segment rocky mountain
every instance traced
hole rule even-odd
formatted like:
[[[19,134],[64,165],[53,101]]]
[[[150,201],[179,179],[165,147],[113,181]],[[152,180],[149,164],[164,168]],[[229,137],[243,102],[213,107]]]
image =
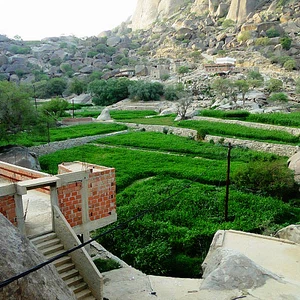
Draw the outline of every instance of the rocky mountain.
[[[156,80],[168,75],[170,83],[178,81],[179,76],[177,71],[180,66],[187,66],[190,70],[189,74],[181,75],[188,80],[200,80],[200,85],[207,76],[204,65],[214,61],[219,57],[229,56],[236,59],[236,67],[240,70],[255,68],[262,72],[266,78],[277,77],[283,78],[292,94],[294,80],[299,77],[298,71],[300,67],[300,2],[295,0],[180,0],[139,0],[134,14],[131,20],[111,30],[100,33],[97,37],[91,37],[84,39],[68,36],[46,38],[40,41],[26,41],[9,39],[4,35],[0,35],[0,79],[33,84],[38,87],[40,83],[56,77],[65,78],[69,83],[76,79],[88,81],[96,77],[106,79],[115,76],[130,76],[134,74],[139,78],[148,77]]]

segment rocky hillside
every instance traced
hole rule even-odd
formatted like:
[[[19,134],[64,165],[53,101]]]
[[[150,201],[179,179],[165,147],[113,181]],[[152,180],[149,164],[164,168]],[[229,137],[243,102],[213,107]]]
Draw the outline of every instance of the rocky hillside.
[[[174,81],[178,80],[178,66],[188,66],[192,71],[189,76],[194,78],[205,77],[204,64],[213,61],[218,57],[230,56],[237,59],[237,66],[241,68],[257,68],[268,76],[281,77],[292,84],[298,76],[298,71],[300,67],[300,3],[295,0],[243,0],[188,0],[184,1],[174,0],[139,0],[134,14],[131,20],[112,30],[103,32],[96,37],[81,39],[71,36],[56,37],[46,38],[40,41],[32,41],[12,40],[7,38],[4,33],[0,37],[0,79],[32,84],[41,82],[55,77],[65,78],[70,82],[76,78],[80,80],[91,80],[91,78],[101,78],[106,79],[118,75],[134,74],[138,76],[149,76],[153,79],[160,79],[164,74]],[[285,64],[288,59],[290,64]]]

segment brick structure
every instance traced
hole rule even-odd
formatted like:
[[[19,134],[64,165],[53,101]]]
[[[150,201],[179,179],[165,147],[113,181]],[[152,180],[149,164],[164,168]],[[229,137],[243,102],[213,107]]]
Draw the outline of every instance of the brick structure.
[[[0,209],[0,213],[4,215],[10,222],[16,226],[17,226],[17,220],[15,203],[14,196],[12,195],[8,195],[6,196],[0,197],[0,204],[1,202]]]
[[[75,170],[81,170],[84,168],[89,171],[87,182],[88,191],[87,200],[88,211],[87,222],[94,221],[111,216],[116,210],[116,198],[115,175],[115,169],[103,167],[91,164],[84,164],[80,162],[74,162],[70,163],[65,163],[58,166],[60,174],[69,173]],[[82,182],[77,181],[58,188],[58,200],[60,209],[71,226],[74,227],[83,224],[83,207]]]
[[[115,169],[89,164],[78,162],[66,163],[59,165],[59,174],[55,176],[2,162],[0,162],[0,178],[7,182],[0,186],[0,212],[6,217],[23,232],[25,232],[25,223],[23,216],[22,195],[26,195],[28,190],[33,189],[38,190],[44,193],[50,194],[50,200],[52,205],[58,206],[64,216],[70,225],[75,230],[76,234],[83,234],[86,241],[89,237],[89,232],[107,225],[117,220],[116,207],[116,198]]]

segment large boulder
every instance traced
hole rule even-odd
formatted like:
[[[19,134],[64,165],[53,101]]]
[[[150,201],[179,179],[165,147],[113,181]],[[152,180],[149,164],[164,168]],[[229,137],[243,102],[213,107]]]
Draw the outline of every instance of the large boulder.
[[[236,21],[238,23],[243,23],[246,19],[249,14],[254,12],[256,8],[257,4],[257,0],[244,0],[242,1],[238,0],[232,0],[231,3],[228,13],[226,18],[229,19]]]
[[[132,30],[143,29],[148,29],[154,21],[155,22],[158,18],[160,19],[167,18],[171,16],[175,12],[179,9],[182,4],[182,0],[138,0],[137,3],[136,9],[133,15],[132,20]]]
[[[289,240],[296,243],[300,244],[300,225],[290,225],[284,228],[283,228],[277,232],[275,236],[280,238]]]
[[[28,151],[29,150],[25,147],[19,146],[2,146],[4,147],[0,147],[0,160],[8,163],[16,165],[34,170],[41,170],[41,168],[36,154],[32,152]]]
[[[298,152],[293,155],[293,156],[289,158],[288,163],[288,167],[292,170],[294,171],[294,177],[296,182],[300,183],[300,153],[298,150]]]
[[[13,300],[18,299],[27,300],[38,299],[61,300],[69,300],[76,299],[75,295],[70,290],[60,277],[55,268],[55,267],[50,264],[40,269],[13,282],[0,289],[0,299]],[[20,233],[1,213],[0,216],[0,226],[1,230],[0,241],[0,264],[1,268],[0,277],[1,282],[19,274],[45,261],[45,259],[36,249],[27,238]]]
[[[101,114],[97,117],[97,121],[112,121],[112,119],[110,115],[109,110],[110,109],[106,108],[102,110]]]
[[[280,278],[275,274],[263,268],[241,253],[231,249],[218,248],[211,253],[211,254],[205,261],[205,265],[202,265],[204,272],[203,277],[204,279],[201,285],[200,289],[219,290],[230,290],[237,289],[241,290],[248,289],[252,289],[263,286],[268,279],[274,279],[280,281]]]

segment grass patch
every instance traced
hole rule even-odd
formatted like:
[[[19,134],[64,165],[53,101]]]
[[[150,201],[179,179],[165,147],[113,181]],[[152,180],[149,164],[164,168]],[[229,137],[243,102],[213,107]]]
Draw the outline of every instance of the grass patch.
[[[185,137],[181,137],[173,135],[154,132],[131,132],[125,135],[114,136],[102,138],[96,141],[98,143],[118,146],[133,147],[143,149],[165,151],[177,154],[181,154],[194,156],[216,160],[223,160],[227,155],[228,149],[226,145],[216,144],[218,145],[192,140]],[[235,160],[247,162],[258,160],[272,160],[280,158],[274,154],[252,151],[248,149],[235,147],[234,151],[232,153],[232,158]]]
[[[233,137],[245,139],[255,140],[264,142],[277,143],[297,145],[300,141],[300,138],[289,133],[284,131],[252,128],[247,127],[242,125],[232,124],[228,125],[220,122],[194,121],[180,121],[177,126],[187,128],[198,130],[196,131],[201,132],[206,132],[206,134],[228,137]]]
[[[249,112],[241,111],[231,111],[209,110],[204,110],[200,112],[202,116],[225,119],[231,119],[242,120],[250,122],[264,123],[267,124],[283,126],[292,127],[300,127],[300,112],[284,113],[260,114],[250,114]]]
[[[257,233],[273,232],[282,227],[298,221],[300,217],[300,208],[271,197],[266,197],[237,190],[234,186],[230,186],[229,203],[229,214],[232,222],[224,222],[224,209],[225,186],[227,166],[226,147],[201,143],[176,136],[155,133],[138,132],[125,135],[102,139],[116,147],[100,147],[93,145],[87,145],[64,150],[41,157],[40,162],[44,170],[56,175],[58,163],[78,160],[116,168],[118,222],[123,222],[143,211],[148,211],[145,215],[99,240],[107,249],[131,265],[149,274],[183,277],[201,277],[200,266],[206,255],[214,233],[220,229],[234,229]],[[277,159],[277,156],[236,148],[232,148],[231,173],[246,168],[248,161],[255,158],[260,161]],[[169,151],[171,154],[128,149],[123,146],[131,146],[143,148]]]
[[[157,112],[150,110],[139,110],[135,111],[117,110],[111,110],[110,113],[111,117],[114,119],[119,121],[124,120],[137,119],[144,118],[149,116],[153,116],[157,115]]]

